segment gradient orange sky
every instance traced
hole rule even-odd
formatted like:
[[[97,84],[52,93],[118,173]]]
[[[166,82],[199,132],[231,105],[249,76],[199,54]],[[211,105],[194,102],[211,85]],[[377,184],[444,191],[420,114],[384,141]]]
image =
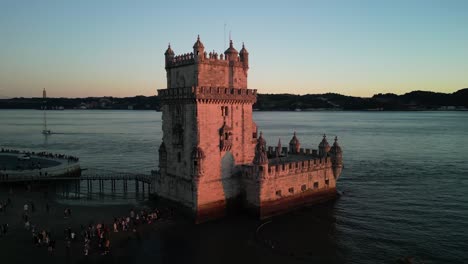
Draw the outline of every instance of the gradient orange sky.
[[[235,1],[235,8],[216,1],[177,2],[159,3],[149,1],[1,1],[0,6],[0,97],[39,97],[45,87],[50,97],[66,97],[155,95],[157,89],[165,88],[164,52],[169,41],[176,54],[190,52],[199,33],[207,51],[215,50],[219,53],[223,51],[230,31],[236,48],[240,49],[243,41],[250,53],[249,88],[258,89],[260,93],[293,93],[298,94],[334,92],[354,96],[371,96],[377,93],[404,93],[414,90],[452,92],[468,86],[468,1],[342,1],[254,1]]]

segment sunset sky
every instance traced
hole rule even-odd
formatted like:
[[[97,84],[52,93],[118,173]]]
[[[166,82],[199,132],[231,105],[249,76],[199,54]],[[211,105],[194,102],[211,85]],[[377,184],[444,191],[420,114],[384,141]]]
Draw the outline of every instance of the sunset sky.
[[[292,93],[301,94],[335,92],[348,95],[363,96],[389,92],[400,94],[414,90],[449,92],[468,87],[468,1],[291,1],[138,1],[43,1],[1,0],[0,5],[0,97],[39,97],[45,87],[50,97],[70,97],[155,95],[157,89],[165,88],[164,52],[169,41],[176,54],[190,52],[198,34],[208,51],[223,52],[225,47],[224,25],[226,24],[226,39],[231,33],[235,47],[240,50],[242,41],[250,53],[249,88],[258,89],[260,93]]]

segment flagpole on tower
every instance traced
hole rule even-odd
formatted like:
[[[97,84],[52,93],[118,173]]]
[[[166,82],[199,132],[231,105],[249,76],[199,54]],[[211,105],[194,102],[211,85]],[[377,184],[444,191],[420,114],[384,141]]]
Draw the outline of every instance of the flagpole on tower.
[[[225,22],[224,24],[224,50],[226,50],[226,28],[227,24]]]

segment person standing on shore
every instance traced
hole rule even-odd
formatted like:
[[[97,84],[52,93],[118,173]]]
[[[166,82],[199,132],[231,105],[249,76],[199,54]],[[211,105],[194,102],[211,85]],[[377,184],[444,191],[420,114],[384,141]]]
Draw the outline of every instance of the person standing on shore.
[[[105,242],[105,246],[104,255],[105,255],[109,254],[110,248],[110,241],[108,237]]]
[[[87,238],[85,238],[84,243],[84,255],[87,256],[88,256],[89,252],[89,247],[90,249],[89,243],[89,239]]]

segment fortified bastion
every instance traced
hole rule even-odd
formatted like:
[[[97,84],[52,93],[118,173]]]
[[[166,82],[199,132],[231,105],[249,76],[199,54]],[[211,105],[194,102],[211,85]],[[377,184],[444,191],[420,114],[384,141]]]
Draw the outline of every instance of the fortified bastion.
[[[263,218],[306,205],[336,197],[336,182],[342,171],[342,151],[336,138],[331,148],[324,134],[318,150],[302,149],[295,132],[288,147],[282,147],[280,141],[276,147],[267,147],[266,142],[252,118],[252,106],[256,101],[256,90],[247,88],[249,64],[249,54],[244,45],[239,52],[235,49],[231,39],[229,47],[223,54],[212,52],[207,53],[202,42],[198,36],[192,52],[176,56],[169,44],[165,54],[165,67],[167,75],[167,89],[157,90],[161,103],[163,139],[159,149],[159,170],[154,172],[154,191],[157,196],[177,202],[184,208],[199,222],[222,217],[231,208],[241,208]]]

